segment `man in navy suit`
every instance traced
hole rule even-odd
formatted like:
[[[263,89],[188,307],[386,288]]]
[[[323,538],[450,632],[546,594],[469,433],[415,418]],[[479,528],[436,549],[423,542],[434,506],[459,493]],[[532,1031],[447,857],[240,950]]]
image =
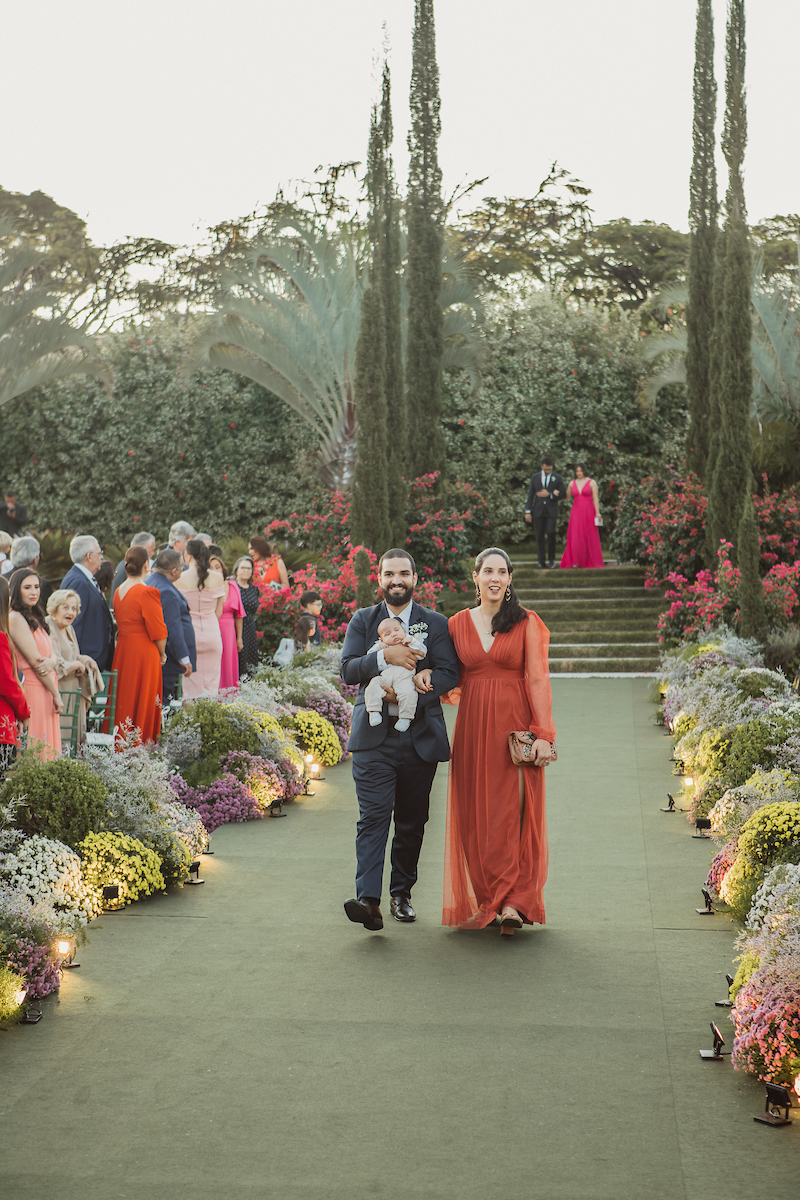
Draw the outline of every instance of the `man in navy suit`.
[[[93,536],[78,535],[71,540],[69,551],[73,564],[62,581],[61,588],[75,591],[80,599],[80,611],[73,624],[80,652],[93,658],[101,671],[110,671],[113,658],[113,624],[109,608],[94,578],[102,562],[102,552],[99,544]]]
[[[348,626],[342,654],[341,675],[345,683],[361,685],[354,708],[349,746],[360,814],[356,837],[356,897],[345,901],[346,916],[371,931],[383,928],[380,904],[385,853],[392,815],[394,819],[390,881],[391,913],[398,921],[413,922],[416,915],[410,901],[429,810],[429,795],[439,761],[449,761],[450,751],[440,696],[458,684],[459,666],[445,616],[412,601],[417,578],[414,560],[404,549],[388,549],[379,562],[380,605],[356,611]],[[398,732],[395,727],[398,715],[395,692],[387,691],[380,725],[370,726],[364,700],[364,689],[389,663],[414,670],[419,707],[408,731]],[[373,650],[379,623],[389,616],[399,619],[405,630],[427,644],[425,654],[402,645]]]
[[[166,704],[174,695],[178,678],[182,674],[188,678],[196,667],[196,641],[188,603],[182,592],[175,587],[175,583],[182,573],[184,562],[180,552],[172,548],[166,548],[157,555],[153,570],[146,580],[146,584],[160,591],[164,619],[168,630],[166,649],[166,660],[162,667],[163,699]]]

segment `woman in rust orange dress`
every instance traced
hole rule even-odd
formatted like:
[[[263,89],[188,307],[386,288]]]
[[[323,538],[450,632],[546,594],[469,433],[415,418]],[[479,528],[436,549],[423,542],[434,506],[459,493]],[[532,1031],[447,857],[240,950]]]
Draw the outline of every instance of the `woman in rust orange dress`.
[[[459,705],[452,745],[448,801],[443,924],[463,928],[482,928],[500,918],[502,934],[510,936],[524,924],[545,923],[542,893],[547,874],[548,856],[545,815],[544,767],[555,758],[555,728],[552,721],[548,658],[549,632],[538,616],[521,607],[512,586],[512,564],[504,551],[491,547],[477,556],[474,578],[478,605],[452,616],[448,625],[461,666],[460,687],[442,699]],[[535,765],[515,766],[510,755],[508,736],[516,730],[535,734]]]
[[[132,546],[125,555],[126,580],[115,590],[113,604],[118,634],[112,669],[118,672],[115,722],[121,732],[128,719],[137,731],[136,742],[153,742],[157,740],[161,727],[162,665],[166,659],[165,649],[168,632],[164,619],[159,590],[145,585],[149,561],[147,550],[141,546]],[[117,749],[121,740],[118,735]]]

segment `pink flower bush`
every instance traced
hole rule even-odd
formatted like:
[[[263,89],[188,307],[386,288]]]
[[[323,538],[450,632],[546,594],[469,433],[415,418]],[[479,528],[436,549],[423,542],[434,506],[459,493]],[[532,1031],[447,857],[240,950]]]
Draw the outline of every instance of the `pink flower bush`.
[[[769,1082],[789,1081],[797,1075],[800,1056],[800,962],[794,957],[784,957],[756,971],[737,994],[731,1012],[736,1031],[731,1060],[734,1066]]]
[[[253,798],[244,784],[232,774],[228,770],[206,787],[191,788],[180,776],[172,776],[169,783],[181,803],[196,810],[209,834],[224,823],[238,823],[263,817],[264,813],[257,801]]]
[[[13,934],[6,942],[4,956],[9,967],[23,977],[26,985],[26,996],[28,1000],[35,1000],[46,996],[58,988],[61,980],[60,961],[53,946],[36,942],[33,938]]]
[[[738,856],[738,838],[727,843],[714,855],[705,885],[715,896],[719,898],[722,881]]]

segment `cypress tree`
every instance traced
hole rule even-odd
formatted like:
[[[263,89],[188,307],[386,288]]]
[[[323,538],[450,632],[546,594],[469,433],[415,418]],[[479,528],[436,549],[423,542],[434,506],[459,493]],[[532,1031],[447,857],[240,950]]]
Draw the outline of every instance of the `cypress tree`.
[[[687,467],[702,478],[705,474],[709,448],[710,354],[714,328],[714,305],[713,292],[717,227],[717,189],[715,155],[716,87],[713,64],[714,52],[713,18],[711,0],[698,0],[694,76],[693,158],[690,181],[690,212],[689,299],[687,309],[687,350],[686,361],[689,421],[687,437]]]
[[[415,0],[415,21],[410,101],[411,127],[408,140],[410,160],[407,206],[408,244],[407,282],[408,300],[406,367],[409,427],[409,459],[415,476],[445,469],[445,447],[442,423],[442,387],[443,317],[441,301],[443,231],[443,208],[441,194],[441,171],[438,164],[437,143],[441,127],[438,68],[436,60],[433,0]]]
[[[760,540],[752,496],[748,487],[738,531],[740,574],[739,594],[740,628],[742,636],[756,638],[763,642],[767,638],[768,629],[762,582],[760,574]]]
[[[383,223],[381,252],[376,260],[376,281],[382,296],[385,324],[385,386],[387,413],[392,435],[388,437],[388,501],[392,544],[402,546],[406,537],[406,520],[407,488],[404,477],[408,474],[408,421],[404,377],[401,314],[401,260],[400,205],[395,185],[391,152],[393,134],[389,64],[384,61],[380,129],[380,140],[383,153],[382,196]]]
[[[732,559],[739,564],[739,527],[747,494],[751,489],[752,434],[750,420],[752,385],[751,336],[751,265],[743,184],[741,171],[746,142],[746,111],[744,85],[745,47],[744,0],[730,0],[728,19],[726,69],[726,110],[722,144],[729,171],[729,180],[726,203],[725,248],[721,280],[715,281],[715,288],[722,286],[721,323],[717,335],[720,366],[717,393],[719,441],[710,488],[707,515],[707,533],[714,556],[723,537],[733,544]]]
[[[370,579],[371,565],[369,557],[366,550],[362,548],[355,554],[354,567],[357,582],[356,593],[356,608],[363,608],[372,606],[375,602],[374,589]]]
[[[715,245],[713,303],[713,327],[709,355],[708,427],[709,427],[707,460],[703,477],[707,492],[711,487],[720,444],[720,400],[719,395],[721,376],[721,346],[723,281],[726,243],[726,227],[717,232]],[[711,536],[707,528],[708,542],[712,569],[717,568],[716,549],[712,547]]]
[[[382,206],[384,159],[377,109],[373,107],[367,165],[367,190],[370,203],[369,236],[371,251],[370,278],[361,298],[361,320],[356,350],[354,389],[357,424],[356,444],[357,455],[350,509],[351,540],[380,553],[392,540],[392,529],[389,518],[386,377],[386,328],[383,301],[376,279],[382,251],[384,217]]]

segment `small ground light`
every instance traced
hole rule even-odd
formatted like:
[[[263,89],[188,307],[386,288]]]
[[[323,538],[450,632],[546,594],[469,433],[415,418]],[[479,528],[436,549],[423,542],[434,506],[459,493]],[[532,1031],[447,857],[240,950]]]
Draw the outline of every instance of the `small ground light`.
[[[765,1082],[766,1094],[765,1109],[764,1113],[754,1116],[754,1121],[774,1126],[781,1126],[791,1124],[789,1117],[789,1109],[793,1103],[792,1090],[782,1085]]]
[[[115,884],[107,885],[102,888],[102,897],[104,904],[104,912],[110,912],[116,911],[123,907],[120,903],[111,903],[119,900],[119,886]]]
[[[728,1008],[732,1007],[732,1002],[729,998],[722,1001],[716,1001],[714,1006]],[[730,989],[734,982],[733,978],[730,974],[726,974],[725,978],[728,986],[728,998],[730,995]]]
[[[703,839],[710,839],[711,822],[710,818],[704,817],[698,817],[695,821],[695,826],[698,832],[691,836],[694,838]]]
[[[705,901],[705,908],[696,908],[696,912],[701,915],[705,915],[714,914],[716,910],[713,908],[712,897],[706,888],[700,888]]]
[[[189,867],[190,877],[186,882],[191,885],[199,885],[204,884],[205,880],[199,877],[200,864],[199,860],[195,860]],[[193,874],[195,877],[191,878]]]
[[[62,959],[61,968],[66,969],[76,968],[81,965],[74,960],[77,950],[76,943],[70,939],[60,939],[57,944],[57,950]]]
[[[701,1058],[705,1060],[720,1060],[726,1055],[730,1053],[729,1051],[723,1051],[722,1048],[725,1044],[724,1038],[715,1023],[711,1021],[710,1025],[713,1035],[714,1041],[713,1050],[700,1050],[699,1053]]]
[[[683,782],[685,787],[691,787],[694,785],[694,781],[693,777],[689,776],[684,776]]]
[[[661,809],[662,812],[675,812],[676,810],[674,797],[669,793],[667,793],[668,803],[666,807],[662,806]]]

